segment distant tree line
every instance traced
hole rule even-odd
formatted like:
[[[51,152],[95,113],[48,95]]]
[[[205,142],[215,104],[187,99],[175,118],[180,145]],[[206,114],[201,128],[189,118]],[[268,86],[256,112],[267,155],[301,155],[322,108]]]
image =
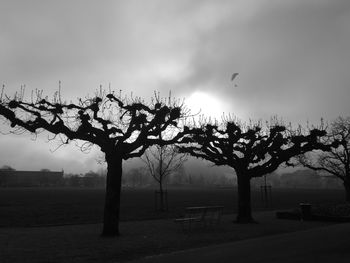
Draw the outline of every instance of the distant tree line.
[[[311,189],[321,188],[328,189],[340,189],[343,187],[341,181],[329,176],[323,176],[309,169],[300,169],[295,171],[282,173],[274,173],[267,175],[267,184],[275,188],[288,188]],[[194,186],[217,187],[237,187],[237,182],[236,177],[219,171],[210,171],[206,173],[202,171],[196,171],[188,172],[184,166],[180,171],[169,175],[164,186],[166,188]],[[138,167],[126,171],[122,181],[123,187],[130,188],[134,188],[157,187],[157,183],[148,173],[143,167]],[[264,185],[264,179],[260,177],[252,180],[251,183],[252,188],[259,189]]]
[[[90,171],[84,174],[67,174],[64,178],[64,186],[73,187],[79,187],[98,188],[104,188],[106,183],[106,174],[100,174],[96,172],[92,171]]]

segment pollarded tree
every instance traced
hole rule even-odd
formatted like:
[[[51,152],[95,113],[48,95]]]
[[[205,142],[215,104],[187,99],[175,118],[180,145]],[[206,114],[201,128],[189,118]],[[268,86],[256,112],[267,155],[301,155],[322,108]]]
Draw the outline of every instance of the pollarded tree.
[[[59,94],[55,95],[52,100],[42,96],[42,92],[36,92],[35,98],[28,102],[23,99],[23,95],[10,98],[4,95],[0,96],[0,113],[8,122],[13,129],[25,130],[34,133],[45,130],[61,139],[64,144],[76,140],[98,146],[104,154],[107,165],[106,192],[102,235],[107,236],[119,235],[119,220],[122,167],[123,160],[141,156],[148,147],[156,144],[163,145],[172,144],[179,141],[184,133],[178,129],[178,121],[186,115],[182,104],[172,99],[162,100],[156,95],[148,105],[139,98],[128,99],[112,92],[107,94],[101,91],[96,96],[84,99],[79,99],[78,104],[62,102]],[[173,136],[166,140],[160,139],[159,134],[166,133],[171,129]]]
[[[311,154],[306,154],[299,156],[296,159],[298,163],[306,167],[319,172],[323,172],[328,175],[333,176],[343,181],[346,197],[346,201],[350,203],[350,117],[342,117],[340,116],[332,122],[329,128],[328,135],[324,137],[324,143],[328,144],[338,140],[339,144],[338,148],[332,147],[327,151],[319,153]]]
[[[283,163],[288,161],[292,157],[302,153],[316,149],[327,149],[331,146],[320,143],[320,137],[325,136],[325,130],[311,129],[307,135],[303,135],[300,129],[294,131],[276,123],[273,125],[268,125],[264,128],[261,123],[250,125],[243,125],[237,122],[229,119],[224,121],[220,126],[213,124],[204,124],[199,127],[191,129],[191,138],[188,145],[181,146],[181,151],[189,153],[194,157],[201,158],[212,162],[216,165],[228,165],[234,169],[237,177],[238,191],[238,213],[236,221],[239,223],[254,222],[251,211],[251,198],[250,181],[252,178],[261,177],[274,171]]]

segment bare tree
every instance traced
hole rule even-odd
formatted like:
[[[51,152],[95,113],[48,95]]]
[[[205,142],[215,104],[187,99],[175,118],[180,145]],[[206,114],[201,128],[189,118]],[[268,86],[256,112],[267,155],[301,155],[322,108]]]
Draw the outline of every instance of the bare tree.
[[[4,166],[0,167],[0,170],[9,171],[14,171],[16,170],[12,167],[8,165],[2,165]]]
[[[346,195],[346,201],[350,203],[350,117],[339,117],[331,123],[328,133],[328,135],[324,137],[323,142],[327,144],[337,141],[340,145],[336,148],[332,147],[327,151],[309,154],[300,155],[296,159],[298,164],[300,164],[306,167],[319,172],[324,173],[329,176],[333,176],[342,180],[344,187]]]
[[[192,156],[205,159],[212,162],[217,165],[228,165],[234,169],[237,177],[238,189],[238,209],[237,222],[242,223],[253,222],[251,210],[251,198],[250,181],[252,178],[261,177],[274,171],[283,163],[287,161],[292,157],[302,153],[316,149],[330,149],[325,144],[319,143],[320,138],[326,134],[325,130],[311,129],[307,135],[303,135],[300,129],[295,130],[287,129],[284,125],[280,125],[275,121],[273,125],[268,125],[264,128],[261,123],[245,125],[229,118],[220,125],[214,124],[203,124],[199,127],[191,129],[192,139],[187,141],[191,143],[181,147],[181,151],[190,153]]]
[[[146,165],[150,174],[158,184],[159,188],[160,204],[160,211],[164,211],[166,206],[165,201],[164,183],[169,175],[177,171],[183,164],[187,159],[185,153],[180,153],[175,145],[156,145],[147,149],[142,159]]]
[[[178,121],[186,115],[183,105],[170,97],[162,100],[157,95],[149,104],[138,98],[123,98],[121,92],[117,94],[113,92],[106,93],[101,90],[94,96],[83,99],[79,99],[78,103],[69,103],[63,102],[59,91],[54,95],[52,101],[42,95],[42,91],[36,91],[29,101],[24,100],[24,94],[23,90],[12,98],[7,96],[2,92],[0,98],[0,113],[12,128],[14,133],[21,133],[25,130],[35,134],[44,130],[55,136],[51,139],[59,138],[64,145],[72,141],[82,142],[80,149],[84,150],[94,145],[98,146],[104,154],[107,165],[106,192],[102,235],[107,236],[119,235],[119,221],[122,168],[123,160],[142,156],[147,148],[156,144],[164,145],[176,143],[182,138],[184,132],[178,129],[174,131],[178,126]],[[171,128],[173,136],[164,140],[159,138],[160,134],[167,133]]]

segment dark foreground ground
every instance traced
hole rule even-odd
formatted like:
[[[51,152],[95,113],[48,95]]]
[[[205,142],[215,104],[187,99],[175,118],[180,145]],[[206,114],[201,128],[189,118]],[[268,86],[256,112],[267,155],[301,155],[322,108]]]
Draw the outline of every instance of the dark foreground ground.
[[[135,221],[121,222],[122,235],[117,238],[103,238],[99,236],[101,229],[101,224],[90,224],[44,227],[24,227],[0,228],[0,262],[5,263],[34,262],[111,262],[124,262],[129,260],[140,259],[147,256],[156,255],[195,248],[227,243],[290,232],[300,231],[313,228],[320,228],[331,225],[327,223],[276,219],[274,211],[255,213],[255,218],[260,222],[256,224],[237,225],[231,222],[235,215],[225,215],[221,224],[212,228],[205,229],[199,228],[190,233],[182,231],[181,227],[177,225],[170,219]],[[192,262],[185,259],[181,262]],[[234,262],[240,262],[232,258]]]
[[[247,239],[239,241],[216,245],[159,255],[146,257],[133,261],[133,263],[159,263],[164,262],[168,263],[189,262],[193,262],[210,263],[214,262],[227,263],[235,262],[240,263],[259,263],[263,262],[274,263],[346,263],[350,262],[350,252],[349,248],[350,238],[350,224],[339,224],[335,225],[299,231],[279,234]]]
[[[0,188],[0,263],[33,262],[121,262],[164,253],[244,240],[283,233],[292,232],[331,225],[330,223],[283,220],[276,219],[274,210],[297,207],[300,202],[320,203],[331,202],[344,202],[343,190],[272,189],[272,203],[266,209],[261,200],[260,191],[252,191],[254,216],[259,224],[238,225],[231,222],[235,219],[236,201],[236,189],[230,188],[199,188],[169,189],[169,211],[165,213],[154,212],[154,190],[148,189],[125,189],[122,194],[122,206],[121,210],[122,220],[120,227],[122,235],[117,238],[101,238],[104,189],[14,188]],[[181,226],[174,223],[173,219],[182,215],[186,206],[195,206],[197,205],[224,205],[226,213],[221,224],[212,228],[200,228],[190,233],[182,231]]]

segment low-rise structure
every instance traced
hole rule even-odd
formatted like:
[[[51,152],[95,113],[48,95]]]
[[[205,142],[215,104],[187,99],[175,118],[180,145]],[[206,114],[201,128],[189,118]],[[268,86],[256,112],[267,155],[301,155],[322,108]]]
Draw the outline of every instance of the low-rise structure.
[[[23,187],[49,186],[59,186],[63,184],[63,177],[64,171],[28,171],[6,170],[0,170],[0,186],[5,187],[14,187],[18,186]]]

